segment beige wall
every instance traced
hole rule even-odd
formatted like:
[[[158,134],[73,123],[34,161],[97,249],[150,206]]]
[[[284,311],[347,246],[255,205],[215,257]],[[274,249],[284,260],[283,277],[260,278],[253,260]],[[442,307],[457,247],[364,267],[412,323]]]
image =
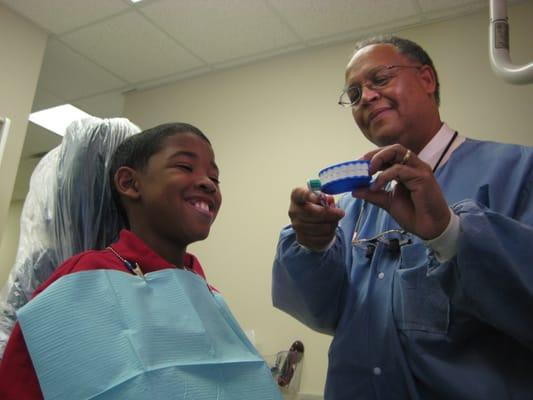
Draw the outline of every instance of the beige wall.
[[[336,103],[343,81],[343,70],[351,52],[352,42],[270,60],[147,91],[130,94],[126,97],[125,116],[144,128],[168,121],[187,121],[200,127],[212,140],[220,168],[224,202],[221,212],[209,238],[191,248],[200,258],[206,268],[209,279],[224,294],[236,316],[245,329],[254,329],[258,348],[265,355],[288,347],[294,339],[301,339],[307,347],[301,391],[308,393],[321,393],[325,379],[329,338],[311,331],[288,316],[272,308],[270,299],[271,269],[279,229],[288,222],[287,212],[290,189],[303,184],[321,168],[333,163],[356,158],[372,147],[355,127],[348,110],[341,109]],[[488,10],[474,15],[407,30],[399,33],[422,44],[434,58],[442,84],[442,118],[463,135],[500,141],[533,145],[530,115],[533,102],[533,86],[511,86],[492,75],[488,59]],[[533,58],[530,41],[533,36],[533,3],[510,7],[512,59],[517,63],[530,62]]]
[[[12,193],[18,165],[23,145],[32,104],[42,61],[47,38],[46,33],[12,12],[0,4],[0,116],[11,118],[11,127],[6,146],[7,150],[0,161],[0,184],[2,189],[0,193],[0,241],[2,248],[0,255],[0,283],[4,282],[2,278],[8,271],[14,259],[10,258],[15,252],[7,249],[18,241],[18,234],[12,228],[6,229]]]

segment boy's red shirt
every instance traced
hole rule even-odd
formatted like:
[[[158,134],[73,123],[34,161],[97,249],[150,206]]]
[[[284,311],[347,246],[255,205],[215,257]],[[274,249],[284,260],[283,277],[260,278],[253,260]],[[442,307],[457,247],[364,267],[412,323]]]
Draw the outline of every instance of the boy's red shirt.
[[[0,367],[0,400],[32,400],[43,399],[43,397],[37,377],[19,325],[17,322],[7,343]],[[72,273],[90,270],[107,269],[118,270],[127,273],[131,273],[120,259],[109,248],[99,251],[91,250],[72,257],[59,266],[49,279],[35,291],[34,296],[36,296],[52,283],[61,277]],[[152,272],[168,268],[177,267],[165,260],[152,250],[134,234],[127,230],[122,230],[118,241],[110,246],[123,258],[131,262],[137,262],[144,273]],[[197,258],[191,254],[187,253],[184,260],[184,265],[195,273],[205,279],[205,274]],[[211,285],[210,290],[215,290]]]

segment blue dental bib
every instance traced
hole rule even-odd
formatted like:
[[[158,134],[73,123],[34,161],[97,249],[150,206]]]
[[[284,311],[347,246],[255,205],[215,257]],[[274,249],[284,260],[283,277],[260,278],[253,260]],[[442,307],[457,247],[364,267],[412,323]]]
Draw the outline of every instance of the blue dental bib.
[[[281,395],[271,376],[270,370],[237,323],[220,295],[211,293],[202,278],[188,271],[176,269],[167,269],[145,274],[145,279],[114,270],[100,270],[80,272],[62,277],[16,313],[45,398],[50,399],[141,400],[150,399],[215,400],[281,400]]]

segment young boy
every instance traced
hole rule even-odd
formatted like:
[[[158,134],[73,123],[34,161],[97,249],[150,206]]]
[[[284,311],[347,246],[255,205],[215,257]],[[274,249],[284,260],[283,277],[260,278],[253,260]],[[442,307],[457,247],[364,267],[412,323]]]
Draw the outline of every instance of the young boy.
[[[17,400],[47,398],[150,399],[281,399],[269,370],[234,320],[219,294],[207,285],[202,268],[194,256],[186,253],[187,244],[206,238],[220,208],[219,172],[209,140],[199,129],[189,124],[173,123],[158,126],[127,139],[115,152],[110,170],[115,197],[128,223],[128,230],[123,230],[118,241],[102,251],[87,251],[66,261],[43,286],[36,291],[37,296],[17,314],[19,320],[8,343],[0,369],[0,398]]]

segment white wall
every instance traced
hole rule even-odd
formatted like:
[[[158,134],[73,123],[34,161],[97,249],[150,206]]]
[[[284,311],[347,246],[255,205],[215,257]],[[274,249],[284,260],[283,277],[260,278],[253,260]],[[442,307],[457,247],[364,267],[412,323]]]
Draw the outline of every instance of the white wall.
[[[173,85],[127,95],[124,115],[145,129],[167,121],[185,121],[199,126],[211,139],[221,171],[223,207],[209,239],[191,247],[205,266],[210,282],[220,289],[244,328],[254,329],[259,350],[265,355],[288,347],[294,339],[301,339],[307,347],[302,382],[302,392],[321,393],[325,379],[329,337],[312,332],[288,316],[272,308],[270,299],[271,269],[279,229],[288,222],[287,212],[290,191],[329,164],[356,158],[372,147],[355,127],[349,111],[340,108],[336,103],[343,84],[344,68],[351,54],[352,42],[282,57],[177,83]],[[490,70],[488,58],[488,9],[481,13],[404,31],[399,34],[421,43],[434,59],[442,84],[442,118],[463,135],[500,141],[533,145],[533,136],[530,117],[533,100],[533,86],[512,86],[495,77]],[[533,36],[533,4],[529,2],[509,8],[511,27],[511,55],[515,64],[533,61],[530,41]]]
[[[11,118],[11,127],[8,141],[6,145],[7,151],[0,162],[0,241],[1,245],[0,258],[0,286],[13,264],[15,249],[9,249],[18,242],[18,232],[10,228],[5,229],[8,225],[7,221],[16,173],[23,145],[30,113],[47,39],[47,34],[29,22],[15,14],[1,4],[0,7],[0,116]]]

